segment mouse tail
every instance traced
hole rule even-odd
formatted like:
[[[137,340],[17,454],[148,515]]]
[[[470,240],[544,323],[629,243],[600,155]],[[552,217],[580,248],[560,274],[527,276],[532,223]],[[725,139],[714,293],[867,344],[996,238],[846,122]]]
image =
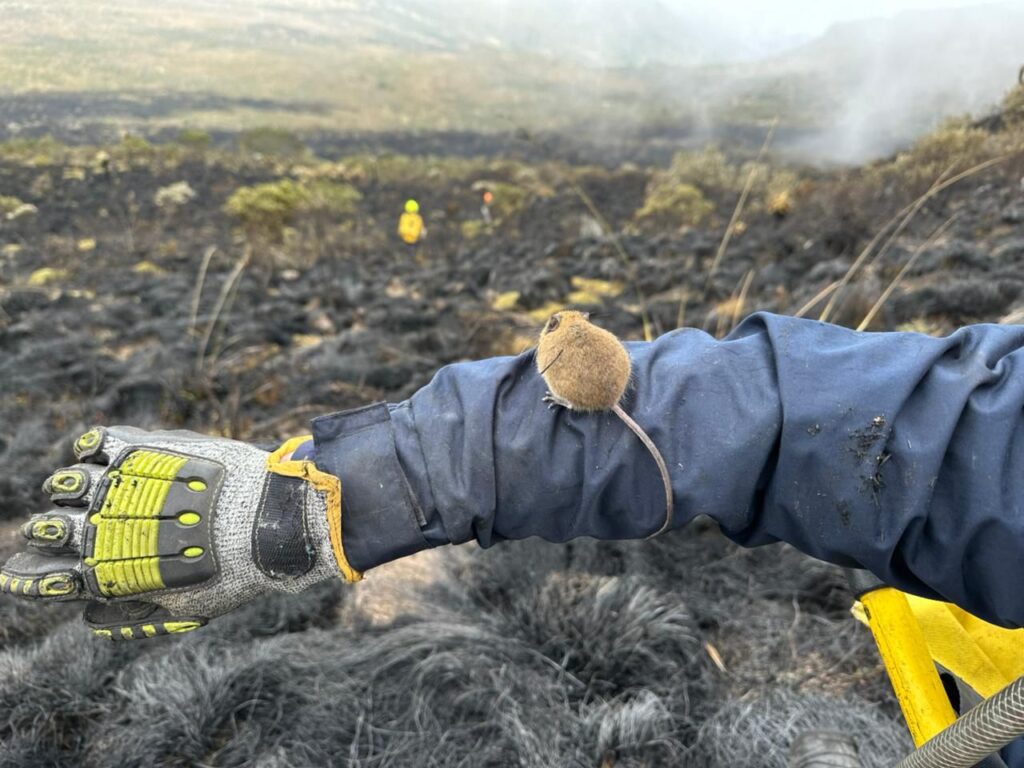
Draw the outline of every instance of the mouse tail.
[[[637,437],[646,448],[655,462],[661,475],[665,494],[665,518],[660,528],[645,538],[652,539],[672,528],[674,513],[674,496],[667,466],[659,449],[647,434],[617,403],[612,409],[626,425]]]

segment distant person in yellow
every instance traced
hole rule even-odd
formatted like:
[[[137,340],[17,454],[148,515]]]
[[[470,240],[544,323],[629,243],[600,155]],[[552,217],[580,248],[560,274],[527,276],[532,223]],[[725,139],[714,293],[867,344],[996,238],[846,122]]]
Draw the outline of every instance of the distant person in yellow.
[[[419,213],[419,203],[412,198],[405,202],[404,211],[400,218],[397,231],[400,238],[406,243],[414,246],[421,242],[426,236],[426,231],[422,218]]]

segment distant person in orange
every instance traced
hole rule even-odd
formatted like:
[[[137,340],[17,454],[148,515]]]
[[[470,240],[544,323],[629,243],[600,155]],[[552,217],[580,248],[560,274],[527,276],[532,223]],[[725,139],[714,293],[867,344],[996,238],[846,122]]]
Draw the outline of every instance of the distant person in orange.
[[[485,190],[482,195],[481,216],[488,229],[492,227],[493,220],[490,207],[493,201],[493,193],[489,190]]]
[[[410,199],[405,202],[404,211],[400,218],[397,231],[400,238],[408,245],[414,246],[420,243],[426,236],[426,229],[419,211],[419,204],[415,199]]]

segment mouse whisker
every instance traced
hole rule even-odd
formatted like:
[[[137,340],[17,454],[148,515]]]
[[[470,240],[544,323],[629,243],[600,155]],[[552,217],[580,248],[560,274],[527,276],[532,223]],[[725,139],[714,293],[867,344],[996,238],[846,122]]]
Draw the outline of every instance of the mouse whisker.
[[[540,373],[542,375],[556,363],[562,354],[565,348],[560,349],[555,357]]]

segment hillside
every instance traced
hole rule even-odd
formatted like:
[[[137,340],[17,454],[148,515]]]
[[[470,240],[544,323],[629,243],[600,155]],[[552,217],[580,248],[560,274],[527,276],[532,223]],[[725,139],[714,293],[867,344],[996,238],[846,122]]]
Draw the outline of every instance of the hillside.
[[[416,1],[352,3],[343,2],[266,4],[185,2],[170,10],[141,1],[20,3],[6,0],[0,3],[0,78],[8,91],[107,94],[133,92],[188,95],[175,111],[204,126],[286,121],[290,129],[310,125],[354,130],[507,128],[514,119],[539,127],[567,127],[636,101],[631,96],[638,81],[613,69],[632,64],[630,50],[658,60],[693,62],[700,37],[660,26],[667,12],[655,1],[625,8],[608,3],[601,13],[581,13],[574,3],[536,3],[532,14],[495,3],[436,4]],[[203,95],[217,96],[222,102],[204,109]]]
[[[713,138],[758,147],[770,120],[781,119],[777,145],[816,158],[854,162],[885,154],[905,144],[947,115],[989,110],[1016,75],[1024,12],[1004,4],[954,11],[927,11],[838,25],[813,41],[759,42],[723,18],[698,14],[668,0],[629,3],[530,2],[393,0],[368,2],[293,0],[277,3],[185,1],[170,9],[139,0],[52,0],[42,3],[0,0],[0,135],[54,133],[75,141],[96,125],[147,133],[183,124],[228,131],[274,124],[290,130],[343,133],[461,131],[501,133],[524,127],[603,142],[661,140],[685,148]]]

